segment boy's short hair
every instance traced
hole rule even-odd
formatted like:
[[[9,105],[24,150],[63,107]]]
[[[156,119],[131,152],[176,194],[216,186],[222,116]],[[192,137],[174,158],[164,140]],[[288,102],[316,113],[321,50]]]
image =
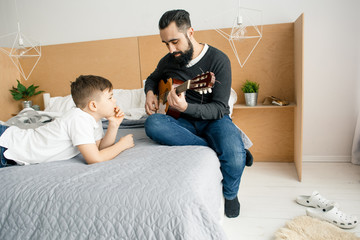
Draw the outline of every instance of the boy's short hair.
[[[164,29],[169,26],[169,25],[171,22],[175,22],[177,27],[179,30],[180,31],[184,32],[189,28],[191,27],[190,14],[185,10],[180,9],[176,10],[172,10],[165,12],[162,16],[159,21],[159,28],[160,30]]]
[[[112,90],[113,88],[112,84],[109,80],[99,76],[91,75],[81,75],[73,82],[71,82],[71,94],[74,102],[77,107],[81,109],[85,108],[89,101],[93,100],[93,98],[95,98],[97,94],[105,90],[106,89]]]

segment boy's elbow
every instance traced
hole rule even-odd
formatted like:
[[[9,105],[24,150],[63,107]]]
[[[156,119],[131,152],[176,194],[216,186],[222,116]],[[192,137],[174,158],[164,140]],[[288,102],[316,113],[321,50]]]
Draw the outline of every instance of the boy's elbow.
[[[85,162],[88,164],[93,164],[105,161],[103,160],[102,160],[100,155],[95,155],[97,156],[89,156],[85,158]]]
[[[86,159],[86,162],[88,165],[93,164],[98,162],[95,161],[87,161]]]
[[[89,160],[85,159],[85,161],[88,165],[93,164],[99,162],[94,160]]]
[[[85,158],[86,163],[89,164],[93,164],[102,162],[110,160],[111,159],[106,156],[105,156],[99,152],[99,154],[97,154],[94,156],[90,156],[87,158]]]
[[[79,145],[78,147],[80,151],[80,152],[84,158],[86,164],[92,164],[101,162],[105,161],[105,158],[98,149],[98,146],[94,144],[86,144],[82,145]]]

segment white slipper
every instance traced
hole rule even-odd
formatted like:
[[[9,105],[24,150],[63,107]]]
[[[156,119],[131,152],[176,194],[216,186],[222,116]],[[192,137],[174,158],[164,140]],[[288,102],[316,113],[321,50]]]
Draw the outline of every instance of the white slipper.
[[[349,216],[339,210],[336,206],[330,206],[326,208],[307,208],[305,213],[309,216],[322,220],[326,221],[335,225],[341,228],[347,229],[354,228],[358,223],[357,217],[353,216]]]
[[[332,201],[328,200],[320,195],[318,191],[314,191],[311,196],[309,196],[301,195],[297,197],[296,202],[301,205],[309,207],[321,208],[325,208],[329,206],[335,206],[338,208],[339,208],[339,204],[334,201]]]

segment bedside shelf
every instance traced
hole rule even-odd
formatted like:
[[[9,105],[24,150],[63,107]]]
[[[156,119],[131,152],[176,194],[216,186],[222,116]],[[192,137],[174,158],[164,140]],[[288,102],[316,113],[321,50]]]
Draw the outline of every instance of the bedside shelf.
[[[284,108],[292,108],[296,107],[296,104],[292,102],[289,105],[285,106],[269,105],[265,105],[261,103],[259,103],[255,106],[247,106],[244,104],[234,104],[234,109],[260,109],[275,108],[279,109]]]

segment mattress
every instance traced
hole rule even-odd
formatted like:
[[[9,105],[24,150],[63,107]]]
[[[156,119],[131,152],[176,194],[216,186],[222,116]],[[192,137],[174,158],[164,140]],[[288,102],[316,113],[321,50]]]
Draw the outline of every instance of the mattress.
[[[165,146],[157,144],[147,137],[143,127],[118,129],[117,139],[131,132],[134,136],[135,147],[125,151],[110,161],[89,165],[85,164],[83,157],[79,155],[70,160],[45,163],[34,165],[9,167],[0,169],[0,239],[132,239],[207,239],[226,240],[226,236],[220,224],[221,215],[219,211],[222,201],[222,178],[219,161],[214,151],[208,147],[196,146]]]

